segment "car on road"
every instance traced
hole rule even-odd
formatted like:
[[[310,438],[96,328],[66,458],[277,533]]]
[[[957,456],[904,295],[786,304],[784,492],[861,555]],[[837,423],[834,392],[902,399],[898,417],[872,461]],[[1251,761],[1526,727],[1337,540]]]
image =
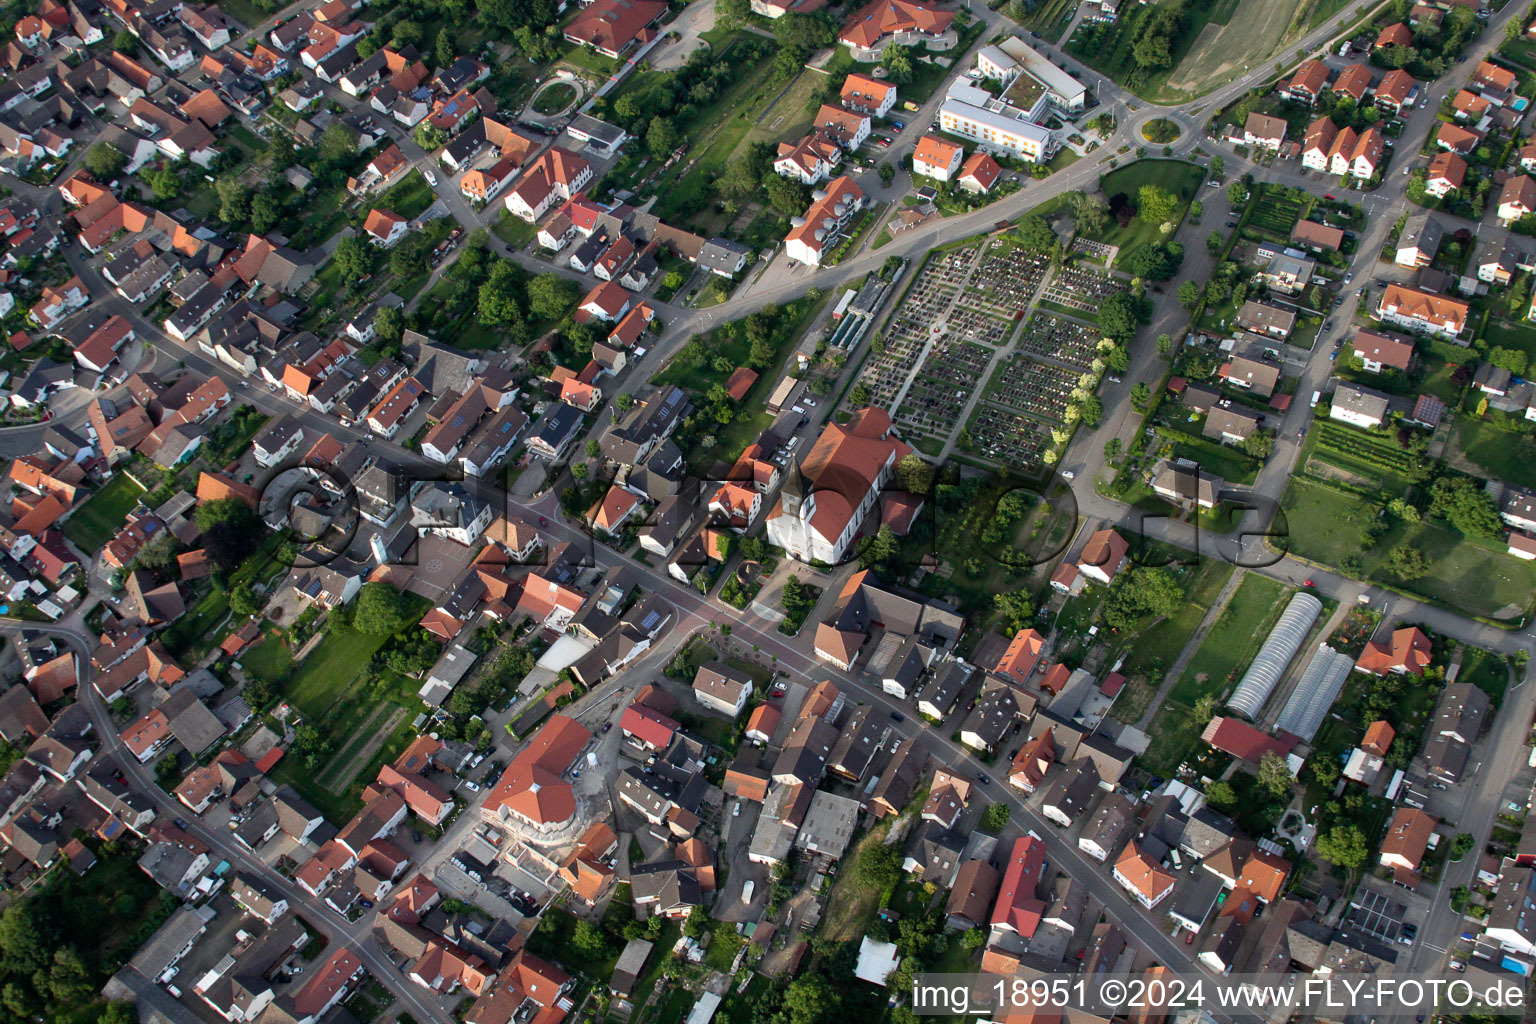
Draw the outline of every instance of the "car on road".
[[[991,784],[991,779],[985,772],[978,772],[975,777],[978,782],[984,786]]]
[[[548,521],[546,517],[540,515],[538,522],[541,527],[547,527]]]
[[[893,721],[900,722],[904,721],[904,716],[901,712],[892,711],[890,713],[890,717]]]
[[[1331,193],[1326,193],[1324,198],[1331,201],[1336,200],[1336,196]]]
[[[1116,384],[1122,383],[1122,379],[1119,376],[1111,375],[1106,377],[1107,382],[1111,383]]]
[[[601,732],[605,734],[611,730],[613,723],[610,721],[604,724],[602,728]]]
[[[410,833],[413,842],[419,844],[423,842],[424,840],[423,834],[418,830],[413,829]]]
[[[890,123],[897,131],[902,131],[905,127],[904,122],[892,119]]]
[[[1306,579],[1303,583],[1304,587],[1312,588],[1316,586],[1312,579]]]
[[[1008,756],[1010,760],[1017,757],[1019,748],[1015,748],[1010,751]]]
[[[435,188],[438,184],[437,178],[434,172],[428,168],[422,168],[422,175],[431,186]]]
[[[242,389],[248,389],[250,385],[248,380],[241,380],[239,383],[239,387]]]

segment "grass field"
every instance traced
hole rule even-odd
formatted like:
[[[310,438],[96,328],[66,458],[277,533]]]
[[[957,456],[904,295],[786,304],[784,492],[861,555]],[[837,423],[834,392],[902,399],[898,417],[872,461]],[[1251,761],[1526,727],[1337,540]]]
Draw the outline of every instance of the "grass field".
[[[1039,32],[1041,36],[1053,43],[1057,43],[1070,22],[1077,5],[1076,0],[1039,0],[1021,24],[1028,30]]]
[[[409,174],[381,195],[373,205],[376,208],[389,211],[409,220],[417,219],[435,200],[435,194],[418,170],[413,169]]]
[[[1170,699],[1191,707],[1205,694],[1222,695],[1242,675],[1289,598],[1289,591],[1283,584],[1256,574],[1247,574],[1208,633],[1170,693]]]
[[[1204,559],[1188,579],[1185,603],[1171,619],[1163,619],[1122,642],[1127,654],[1120,671],[1128,676],[1158,673],[1174,662],[1184,645],[1203,619],[1210,606],[1228,580],[1234,568],[1230,563],[1217,559]],[[1160,674],[1153,682],[1160,684],[1162,680]]]
[[[74,511],[63,525],[63,531],[67,538],[83,551],[94,552],[104,546],[124,523],[128,514],[145,491],[125,473],[118,473]]]
[[[1518,618],[1528,608],[1536,591],[1536,564],[1508,557],[1503,544],[1464,537],[1429,523],[1407,524],[1395,521],[1370,551],[1359,550],[1360,529],[1376,511],[1360,497],[1299,476],[1292,478],[1283,503],[1289,526],[1289,549],[1298,556],[1336,568],[1347,556],[1359,557],[1365,581],[1387,584],[1471,614],[1496,619]],[[1430,575],[1408,584],[1381,571],[1389,551],[1406,543],[1421,549],[1431,568]]]
[[[833,942],[852,941],[863,935],[879,908],[882,894],[879,889],[860,878],[860,873],[854,869],[863,850],[873,844],[880,844],[889,830],[889,821],[882,821],[863,836],[845,856],[845,869],[840,872],[828,896],[820,934]]]
[[[1494,425],[1468,417],[1461,417],[1455,423],[1457,445],[1466,458],[1484,470],[1488,476],[1509,483],[1528,488],[1536,487],[1536,462],[1531,457],[1528,436],[1503,430]]]
[[[1205,176],[1204,168],[1178,160],[1140,160],[1102,176],[1100,188],[1108,199],[1123,193],[1134,203],[1142,185],[1156,185],[1179,197],[1181,201],[1174,220],[1181,221]],[[1136,216],[1123,228],[1113,221],[1097,240],[1120,247],[1119,259],[1123,259],[1131,250],[1142,244],[1164,240],[1159,224],[1148,223]]]
[[[1457,677],[1458,682],[1470,683],[1487,693],[1496,709],[1500,705],[1508,685],[1509,677],[1508,667],[1503,658],[1489,651],[1476,648],[1466,648],[1463,652],[1462,666]]]

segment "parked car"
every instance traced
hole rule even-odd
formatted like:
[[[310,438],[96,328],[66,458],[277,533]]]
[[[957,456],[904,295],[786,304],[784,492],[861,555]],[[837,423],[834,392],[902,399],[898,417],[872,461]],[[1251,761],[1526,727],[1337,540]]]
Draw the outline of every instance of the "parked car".
[[[892,711],[890,713],[890,717],[893,721],[900,722],[904,721],[904,716],[901,712]]]

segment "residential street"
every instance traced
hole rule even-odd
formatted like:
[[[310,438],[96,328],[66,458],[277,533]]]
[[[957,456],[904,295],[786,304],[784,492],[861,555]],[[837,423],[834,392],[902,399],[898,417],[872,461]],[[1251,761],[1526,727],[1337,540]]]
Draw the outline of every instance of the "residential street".
[[[1155,314],[1133,343],[1130,370],[1100,390],[1105,412],[1096,430],[1081,429],[1059,467],[1072,474],[1073,492],[1086,527],[1114,525],[1210,558],[1223,558],[1295,587],[1308,581],[1318,594],[1349,606],[1364,596],[1396,618],[1419,622],[1448,638],[1509,655],[1536,647],[1536,626],[1506,629],[1472,619],[1455,609],[1391,594],[1275,551],[1263,540],[1296,465],[1312,410],[1304,399],[1331,376],[1333,348],[1349,328],[1359,300],[1350,288],[1309,352],[1292,349],[1298,396],[1279,422],[1276,449],[1249,490],[1257,510],[1234,535],[1195,534],[1188,525],[1149,516],[1099,492],[1109,472],[1103,449],[1111,438],[1128,441],[1142,425],[1129,397],[1136,382],[1156,387],[1166,371],[1154,339],[1166,332],[1178,343],[1188,327],[1189,313],[1178,304],[1175,282],[1152,295]],[[721,304],[702,310],[646,298],[666,326],[645,361],[620,382],[632,390],[696,336],[766,306],[858,281],[895,255],[917,260],[933,246],[984,232],[1070,190],[1094,191],[1118,148],[1141,146],[1140,126],[1154,117],[1168,117],[1185,128],[1172,153],[1223,152],[1227,181],[1251,172],[1258,181],[1300,185],[1314,191],[1328,187],[1326,178],[1251,162],[1203,137],[1205,119],[1302,53],[1310,54],[1376,1],[1360,0],[1271,63],[1198,100],[1171,107],[1149,106],[1049,46],[1051,56],[1082,75],[1117,122],[1115,133],[1086,158],[991,205],[898,235],[878,251],[869,248],[872,230],[859,249],[833,268],[792,267],[781,250],[759,277]],[[768,621],[736,610],[657,571],[648,571],[643,586],[676,608],[665,651],[660,648],[573,706],[576,714],[597,710],[655,677],[680,637],[711,624],[730,625],[732,642],[773,659],[772,665],[800,684],[813,685],[831,672],[811,651],[810,632],[787,639]],[[980,786],[986,797],[1014,808],[1008,837],[1030,831],[1043,835],[1051,862],[1073,876],[1161,963],[1190,964],[1191,947],[1168,936],[1160,915],[1141,910],[1100,865],[1031,809],[1005,778]],[[416,1020],[450,1024],[446,1004],[401,974],[371,935],[371,916],[349,924],[221,833],[191,819],[188,830],[227,860],[278,888],[329,941],[357,947],[367,967]],[[1509,691],[1491,736],[1480,745],[1481,768],[1463,788],[1462,830],[1487,835],[1507,783],[1524,764],[1524,732],[1536,711],[1536,693],[1526,677]],[[1406,169],[1445,96],[1467,81],[1475,62],[1468,59],[1434,84],[1410,121],[1382,186],[1361,198],[1369,214],[1352,268],[1358,284],[1378,274],[1374,261],[1405,202]],[[95,298],[92,310],[127,317],[145,346],[142,365],[167,373],[179,364],[234,380],[231,368],[172,340],[139,309],[116,294],[77,243],[62,252]],[[1410,962],[1413,971],[1437,969],[1460,924],[1445,896],[1475,871],[1475,857],[1448,866]],[[107,755],[123,747],[110,715],[91,685],[90,653],[95,643],[78,612],[56,626],[27,626],[65,638],[80,654],[80,690]],[[592,550],[597,566],[640,565],[599,544],[564,520],[553,492],[530,501],[501,494],[498,513],[548,519],[547,536]],[[1178,279],[1208,280],[1216,264],[1204,244],[1206,233],[1223,230],[1232,210],[1224,186],[1202,189],[1202,222],[1184,227],[1185,262]],[[235,399],[272,416],[293,414],[309,435],[354,440],[370,436],[268,390],[258,382],[235,392]],[[889,726],[897,736],[916,736],[935,762],[972,777],[988,769],[964,747],[911,715]],[[503,207],[498,201],[478,212],[464,199],[453,176],[441,174],[434,192],[453,218],[467,228],[492,225]],[[177,815],[180,806],[156,784],[152,771],[130,755],[116,760],[165,817]],[[890,150],[892,157],[910,151],[942,103],[941,92],[910,116]],[[44,425],[0,429],[0,455],[12,457],[39,452]],[[850,674],[840,674],[837,685],[885,715],[903,710],[891,697]],[[478,822],[479,794],[421,866],[427,870],[451,854],[464,831]],[[397,443],[371,439],[406,471],[438,477],[442,468]],[[7,181],[53,219],[65,215],[58,191]],[[493,248],[534,270],[590,280],[567,267],[510,251],[493,236]],[[1484,25],[1481,45],[1501,37],[1504,25],[1524,10],[1511,4]],[[873,170],[864,172],[859,184],[880,202],[896,201],[904,189],[881,186]],[[432,159],[403,131],[395,139],[412,166],[427,167]],[[591,421],[594,438],[609,421],[621,387],[612,387]],[[84,433],[84,402],[72,401],[57,421]],[[1000,13],[977,12],[991,28],[1004,22]],[[834,404],[827,401],[812,420],[825,419]],[[293,8],[257,27],[262,33]],[[336,89],[331,98],[355,103]]]

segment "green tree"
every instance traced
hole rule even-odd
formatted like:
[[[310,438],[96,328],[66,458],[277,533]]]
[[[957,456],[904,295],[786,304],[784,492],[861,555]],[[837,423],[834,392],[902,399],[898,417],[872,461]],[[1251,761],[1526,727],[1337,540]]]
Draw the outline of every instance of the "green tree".
[[[150,185],[152,193],[157,199],[164,200],[174,199],[180,195],[182,188],[182,181],[180,176],[173,167],[162,167],[147,172],[144,176]]]
[[[1149,407],[1151,399],[1150,389],[1146,383],[1138,381],[1131,387],[1130,399],[1134,408],[1138,411],[1144,411]]]
[[[439,68],[447,67],[452,64],[456,56],[452,35],[446,26],[440,28],[436,37],[434,50],[437,63]]]
[[[668,157],[682,141],[682,135],[671,121],[657,114],[651,119],[645,133],[646,146],[652,157],[659,160]]]
[[[895,488],[920,495],[927,495],[931,492],[934,480],[934,467],[917,453],[913,452],[901,458],[894,468],[892,483]]]
[[[112,39],[112,50],[130,57],[135,54],[138,48],[138,37],[132,32],[125,28],[117,32]]]
[[[1284,799],[1291,793],[1295,780],[1284,758],[1271,751],[1265,753],[1258,764],[1257,781],[1259,786],[1277,798]]]
[[[903,45],[891,44],[885,50],[882,57],[882,65],[889,80],[899,85],[910,83],[915,74],[915,68],[911,48]]]
[[[1203,295],[1203,291],[1197,282],[1191,279],[1183,281],[1177,291],[1177,299],[1183,307],[1192,310],[1198,305]]]
[[[1335,825],[1317,838],[1316,849],[1318,855],[1330,863],[1352,870],[1364,864],[1369,852],[1367,841],[1359,828],[1350,822]]]
[[[265,234],[273,229],[280,221],[284,212],[281,201],[270,191],[261,191],[251,196],[249,215],[251,230],[259,234]]]
[[[1431,485],[1427,514],[1434,518],[1443,519],[1464,535],[1476,537],[1496,537],[1503,530],[1497,506],[1493,499],[1468,476],[1442,476]]]
[[[1007,804],[999,802],[991,804],[984,812],[980,820],[980,829],[995,834],[1000,832],[1007,823],[1011,815],[1011,807]]]
[[[389,255],[389,271],[399,281],[405,281],[427,272],[429,268],[428,251],[428,241],[423,235],[413,233],[407,236],[394,246]]]
[[[1031,213],[1021,217],[1015,226],[1013,233],[1020,246],[1030,251],[1042,253],[1053,253],[1059,250],[1060,242],[1054,230],[1043,216]]]
[[[883,186],[889,187],[893,181],[897,173],[895,167],[888,162],[882,162],[879,166],[877,172]]]
[[[715,19],[718,27],[728,29],[739,27],[747,23],[750,15],[750,0],[716,0],[715,13]]]
[[[361,236],[353,235],[339,240],[332,254],[332,261],[342,282],[346,287],[351,288],[373,273],[376,265],[378,250]]]
[[[808,187],[797,181],[775,174],[767,174],[762,177],[761,190],[771,207],[784,216],[794,216],[804,211],[809,204],[810,196]]]
[[[1179,205],[1179,197],[1155,184],[1148,184],[1140,187],[1138,194],[1139,202],[1138,215],[1145,223],[1160,224],[1172,219]]]
[[[1207,787],[1205,793],[1207,802],[1219,809],[1235,806],[1237,799],[1236,793],[1229,782],[1218,779],[1211,782]]]
[[[1424,554],[1419,548],[1409,545],[1402,545],[1392,548],[1382,566],[1387,572],[1406,582],[1411,582],[1422,578],[1428,574],[1429,566]]]
[[[1227,188],[1228,199],[1235,212],[1247,204],[1249,197],[1249,188],[1243,181],[1233,181]]]
[[[363,633],[378,636],[390,636],[409,624],[409,604],[406,597],[387,583],[371,582],[363,585],[356,596],[352,619],[353,628]]]
[[[490,326],[505,326],[523,323],[523,315],[518,300],[521,284],[522,272],[511,261],[499,260],[492,267],[490,274],[479,289],[477,299],[477,314],[481,323]]]
[[[586,918],[579,918],[573,928],[570,941],[572,946],[577,952],[590,961],[600,960],[607,957],[609,950],[609,944],[603,930]]]
[[[1263,429],[1254,429],[1249,436],[1242,441],[1241,446],[1246,453],[1258,459],[1266,459],[1272,452],[1274,441],[1273,433]]]
[[[1127,339],[1133,335],[1144,318],[1143,311],[1137,300],[1127,293],[1122,292],[1114,295],[1104,301],[1099,308],[1099,316],[1100,324],[1107,336],[1119,340]]]
[[[237,497],[199,502],[194,513],[194,519],[202,535],[202,544],[209,558],[219,569],[228,572],[238,567],[256,546],[264,529],[251,507]]]
[[[1117,574],[1111,586],[1109,597],[1104,606],[1104,621],[1113,628],[1120,629],[1132,626],[1149,616],[1171,616],[1183,605],[1185,593],[1183,585],[1171,571],[1162,567],[1134,566]]]
[[[229,606],[237,614],[249,617],[253,617],[262,611],[263,603],[249,583],[242,583],[232,588],[229,592]]]
[[[899,543],[888,524],[881,524],[875,535],[864,544],[859,557],[861,567],[866,568],[886,564],[898,554],[900,549]]]
[[[87,150],[84,161],[86,168],[98,181],[106,182],[116,178],[127,164],[127,157],[121,150],[109,143],[97,142]]]
[[[1217,154],[1211,157],[1208,167],[1209,173],[1212,178],[1218,180],[1224,175],[1224,156]]]
[[[380,308],[374,319],[374,328],[376,336],[384,343],[390,344],[400,341],[403,335],[404,325],[403,315],[398,307],[392,306],[385,306]]]
[[[789,984],[784,993],[782,1018],[786,1024],[825,1024],[837,1018],[841,1001],[840,995],[826,979],[817,973],[799,976]]]
[[[358,153],[358,140],[347,125],[338,120],[333,122],[322,132],[317,144],[317,148],[320,159],[328,165],[336,166],[350,159]]]
[[[1459,861],[1476,846],[1476,837],[1470,833],[1458,833],[1454,838],[1450,853],[1452,861]]]
[[[1108,203],[1100,196],[1079,191],[1073,191],[1066,194],[1078,232],[1089,237],[1095,237],[1107,228],[1110,216]]]
[[[686,936],[693,939],[698,939],[707,928],[709,921],[709,915],[702,905],[695,905],[690,911],[684,923],[683,930]]]
[[[529,312],[536,316],[553,320],[561,319],[573,308],[580,295],[575,284],[553,273],[535,275],[527,284],[527,293]]]
[[[1010,636],[1031,625],[1033,621],[1035,610],[1032,600],[1027,590],[1018,589],[1004,591],[994,594],[994,605],[1001,617],[1000,628],[1005,635]]]

